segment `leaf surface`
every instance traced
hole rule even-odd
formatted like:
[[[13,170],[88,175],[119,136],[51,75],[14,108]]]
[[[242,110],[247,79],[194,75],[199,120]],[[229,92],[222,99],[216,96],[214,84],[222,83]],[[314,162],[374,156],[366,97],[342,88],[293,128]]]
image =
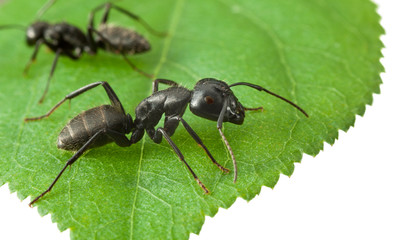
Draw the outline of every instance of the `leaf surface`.
[[[155,144],[146,136],[138,143],[128,148],[121,148],[114,144],[90,150],[65,173],[51,192],[36,204],[41,215],[49,213],[62,231],[70,227],[72,239],[187,239],[191,232],[198,233],[204,221],[205,215],[214,216],[219,207],[227,208],[239,197],[249,200],[258,194],[262,186],[274,187],[281,173],[290,176],[294,168],[294,163],[300,161],[303,152],[314,156],[322,149],[324,141],[332,144],[337,137],[339,129],[346,131],[354,122],[356,114],[363,115],[366,104],[372,103],[372,94],[379,92],[381,66],[379,61],[382,44],[378,38],[383,32],[373,3],[367,0],[297,0],[293,1],[253,0],[240,1],[232,0],[166,0],[160,1],[149,0],[117,3],[142,17],[154,28],[169,33],[165,38],[153,36],[137,23],[114,11],[109,15],[112,23],[135,28],[150,40],[153,49],[149,53],[129,57],[138,67],[160,78],[172,79],[191,89],[200,78],[213,77],[232,83],[244,81],[261,85],[297,103],[310,114],[308,119],[289,105],[273,97],[246,87],[235,87],[234,92],[246,107],[264,106],[264,112],[248,112],[243,126],[224,123],[224,130],[237,159],[239,173],[237,184],[232,183],[233,174],[222,174],[210,161],[184,129],[180,127],[172,138],[183,153],[187,161],[211,192],[206,196],[167,143]],[[24,124],[24,118],[43,114],[70,92],[95,81],[108,81],[118,95],[126,110],[134,116],[134,109],[140,101],[151,94],[151,80],[131,70],[121,57],[100,51],[96,56],[85,55],[76,62],[62,57],[59,62],[45,103],[38,105],[55,54],[42,47],[37,60],[25,78],[22,72],[34,49],[25,46],[23,33],[17,30],[1,30],[0,35],[1,102],[0,115],[1,152],[0,159],[0,186],[8,181],[11,191],[16,191],[21,199],[37,195],[47,188],[72,153],[56,149],[56,137],[68,121],[82,111],[108,102],[105,92],[98,88],[82,95],[61,107],[47,120]],[[41,19],[53,22],[67,21],[85,30],[89,11],[102,2],[69,0],[57,2]],[[216,128],[216,123],[195,116],[187,110],[184,118],[199,135],[217,160],[232,170],[232,162]],[[45,1],[14,0],[0,4],[0,24],[28,24],[34,21],[36,13]]]

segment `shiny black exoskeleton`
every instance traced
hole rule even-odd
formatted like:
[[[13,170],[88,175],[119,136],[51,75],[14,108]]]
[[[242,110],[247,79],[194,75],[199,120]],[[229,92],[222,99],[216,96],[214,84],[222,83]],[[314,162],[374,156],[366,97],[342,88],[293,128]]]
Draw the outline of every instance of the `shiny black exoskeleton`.
[[[49,87],[50,80],[54,73],[59,56],[63,55],[75,60],[79,59],[83,53],[96,54],[99,49],[122,55],[124,59],[133,69],[146,76],[151,78],[153,76],[137,68],[126,56],[147,52],[151,47],[149,43],[144,37],[133,30],[126,28],[107,24],[110,9],[114,9],[141,23],[147,30],[156,35],[165,35],[154,30],[144,21],[138,16],[122,8],[110,3],[106,3],[95,8],[90,15],[86,34],[77,27],[65,22],[52,24],[44,21],[38,21],[30,25],[26,30],[26,41],[29,46],[34,46],[35,48],[30,60],[24,69],[24,73],[27,73],[31,65],[35,60],[40,47],[43,44],[49,47],[55,54],[51,69],[44,92],[39,101],[41,103],[44,99]],[[105,11],[98,29],[94,25],[94,18],[96,13],[105,7]],[[24,26],[14,25],[2,25],[0,29],[9,28],[19,28],[24,29]]]
[[[95,8],[90,14],[88,28],[88,36],[95,53],[97,48],[100,48],[117,54],[126,55],[132,55],[149,51],[151,47],[150,43],[141,35],[134,30],[118,26],[107,24],[110,11],[110,9],[114,9],[141,23],[147,30],[156,35],[165,35],[160,33],[151,28],[145,21],[138,16],[130,12],[111,3],[106,3]],[[105,8],[105,11],[98,28],[95,28],[94,21],[94,17],[97,11],[102,10],[100,9]]]
[[[39,21],[29,25],[26,31],[26,41],[29,46],[34,46],[34,50],[32,55],[24,70],[24,74],[26,75],[31,65],[36,59],[40,46],[44,44],[53,51],[55,55],[45,89],[39,101],[40,104],[44,99],[49,87],[49,84],[55,70],[60,55],[69,57],[71,59],[76,60],[80,58],[84,52],[95,54],[93,50],[86,34],[77,27],[65,22],[61,23],[51,24],[47,22]]]
[[[217,127],[231,155],[234,166],[234,183],[237,177],[237,171],[236,162],[230,146],[221,129],[223,122],[230,122],[236,124],[243,124],[246,110],[257,110],[263,108],[247,108],[242,105],[231,90],[232,86],[244,85],[260,91],[264,91],[289,103],[308,117],[305,111],[290,101],[257,85],[241,82],[229,85],[222,81],[210,77],[199,81],[192,90],[183,87],[173,81],[164,79],[158,79],[154,81],[152,95],[143,100],[135,109],[135,121],[130,115],[125,113],[124,109],[116,94],[107,82],[96,82],[81,88],[69,94],[57,104],[46,114],[39,117],[25,119],[25,121],[39,120],[50,116],[62,103],[79,95],[97,86],[103,86],[111,102],[111,105],[103,105],[81,113],[69,122],[61,132],[58,138],[58,148],[68,150],[77,151],[67,162],[64,167],[47,190],[33,200],[29,205],[31,205],[52,189],[54,185],[66,168],[74,163],[87,149],[113,142],[122,147],[127,147],[141,140],[145,132],[156,143],[160,143],[164,137],[204,191],[208,193],[209,191],[186,162],[183,155],[171,138],[180,122],[191,136],[204,150],[214,164],[224,172],[229,172],[229,170],[220,165],[214,158],[195,132],[183,118],[184,112],[189,104],[190,110],[196,115],[210,120],[217,121]],[[158,87],[160,83],[172,86],[164,90],[158,91]],[[164,114],[165,116],[164,126],[155,129]],[[129,139],[125,135],[132,133]]]

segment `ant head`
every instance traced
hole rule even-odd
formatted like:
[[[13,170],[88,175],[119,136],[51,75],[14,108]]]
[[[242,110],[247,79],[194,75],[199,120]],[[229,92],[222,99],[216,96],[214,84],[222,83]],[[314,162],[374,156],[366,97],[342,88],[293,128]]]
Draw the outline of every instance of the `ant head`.
[[[30,46],[35,45],[38,40],[44,38],[44,32],[49,26],[49,24],[45,22],[39,21],[32,24],[27,28],[26,33],[26,40],[28,45]]]
[[[218,121],[221,112],[224,106],[226,108],[222,122],[230,122],[236,124],[242,124],[244,120],[245,115],[243,106],[238,100],[228,85],[224,82],[216,79],[211,78],[207,78],[199,81],[195,86],[192,94],[192,98],[190,104],[190,108],[191,112],[196,115],[214,121]]]

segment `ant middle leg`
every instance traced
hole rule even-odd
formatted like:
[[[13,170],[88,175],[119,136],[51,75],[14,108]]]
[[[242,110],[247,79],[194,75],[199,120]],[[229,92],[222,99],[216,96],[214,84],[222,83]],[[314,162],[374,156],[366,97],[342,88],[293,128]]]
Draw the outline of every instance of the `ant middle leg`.
[[[104,81],[100,82],[98,82],[92,83],[81,88],[67,95],[53,107],[45,114],[41,116],[28,118],[23,119],[27,122],[28,121],[34,121],[49,117],[53,112],[67,100],[70,100],[87,91],[100,85],[102,85],[104,88],[111,102],[112,106],[113,106],[120,111],[120,112],[125,113],[124,109],[120,101],[114,91],[108,83]]]
[[[178,87],[181,86],[181,85],[172,80],[164,79],[156,79],[153,83],[153,88],[152,93],[156,92],[158,91],[158,87],[160,83],[163,84],[167,85],[172,86]]]

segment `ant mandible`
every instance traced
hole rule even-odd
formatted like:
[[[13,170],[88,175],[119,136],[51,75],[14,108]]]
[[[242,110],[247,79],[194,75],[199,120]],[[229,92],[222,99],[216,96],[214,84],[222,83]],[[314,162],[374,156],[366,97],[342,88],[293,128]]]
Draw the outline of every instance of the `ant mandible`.
[[[135,20],[144,26],[151,33],[162,37],[166,34],[158,32],[150,27],[142,18],[127,10],[110,3],[105,3],[92,10],[89,17],[89,21],[86,35],[82,30],[75,26],[65,22],[52,24],[44,21],[37,21],[27,27],[15,24],[5,25],[1,25],[0,29],[15,28],[26,30],[26,41],[29,46],[34,46],[34,50],[32,55],[24,70],[26,75],[31,65],[36,59],[40,46],[44,44],[53,51],[55,55],[45,89],[38,103],[42,103],[48,91],[50,82],[55,70],[59,56],[65,56],[77,61],[84,53],[95,55],[99,48],[116,54],[120,54],[132,69],[150,78],[154,76],[139,69],[128,59],[126,55],[132,55],[147,52],[151,47],[149,43],[144,37],[133,30],[117,26],[107,24],[109,14],[111,9],[116,10]],[[105,7],[105,11],[98,29],[94,25],[94,17],[97,12]]]
[[[230,122],[239,125],[243,123],[246,110],[257,110],[263,108],[245,108],[238,100],[232,91],[230,87],[244,85],[260,91],[264,91],[290,104],[308,117],[307,113],[301,108],[292,102],[260,86],[244,82],[240,82],[229,85],[222,81],[212,78],[206,78],[197,82],[193,90],[188,89],[171,80],[157,79],[153,83],[153,91],[152,95],[143,100],[135,109],[135,121],[130,115],[125,113],[124,109],[116,94],[107,82],[96,82],[85,86],[67,95],[46,114],[38,117],[26,118],[25,121],[41,120],[48,117],[62,104],[67,100],[70,100],[87,91],[98,86],[103,86],[111,102],[111,105],[102,105],[83,112],[74,118],[64,127],[59,136],[57,144],[58,148],[76,152],[68,161],[47,190],[42,193],[29,203],[29,207],[50,191],[67,167],[72,165],[87,149],[104,145],[114,141],[119,147],[127,147],[141,140],[145,131],[155,143],[160,143],[163,136],[179,158],[186,166],[197,182],[206,194],[210,193],[185,160],[183,155],[171,138],[180,122],[195,141],[201,146],[212,161],[223,172],[228,174],[229,170],[219,164],[211,154],[198,135],[182,117],[189,103],[191,113],[210,120],[217,121],[217,128],[229,151],[234,165],[234,183],[237,178],[237,166],[233,152],[226,138],[221,129],[223,122]],[[164,127],[155,128],[165,113]],[[158,91],[159,83],[171,86],[164,90]],[[125,136],[132,132],[130,139]]]

